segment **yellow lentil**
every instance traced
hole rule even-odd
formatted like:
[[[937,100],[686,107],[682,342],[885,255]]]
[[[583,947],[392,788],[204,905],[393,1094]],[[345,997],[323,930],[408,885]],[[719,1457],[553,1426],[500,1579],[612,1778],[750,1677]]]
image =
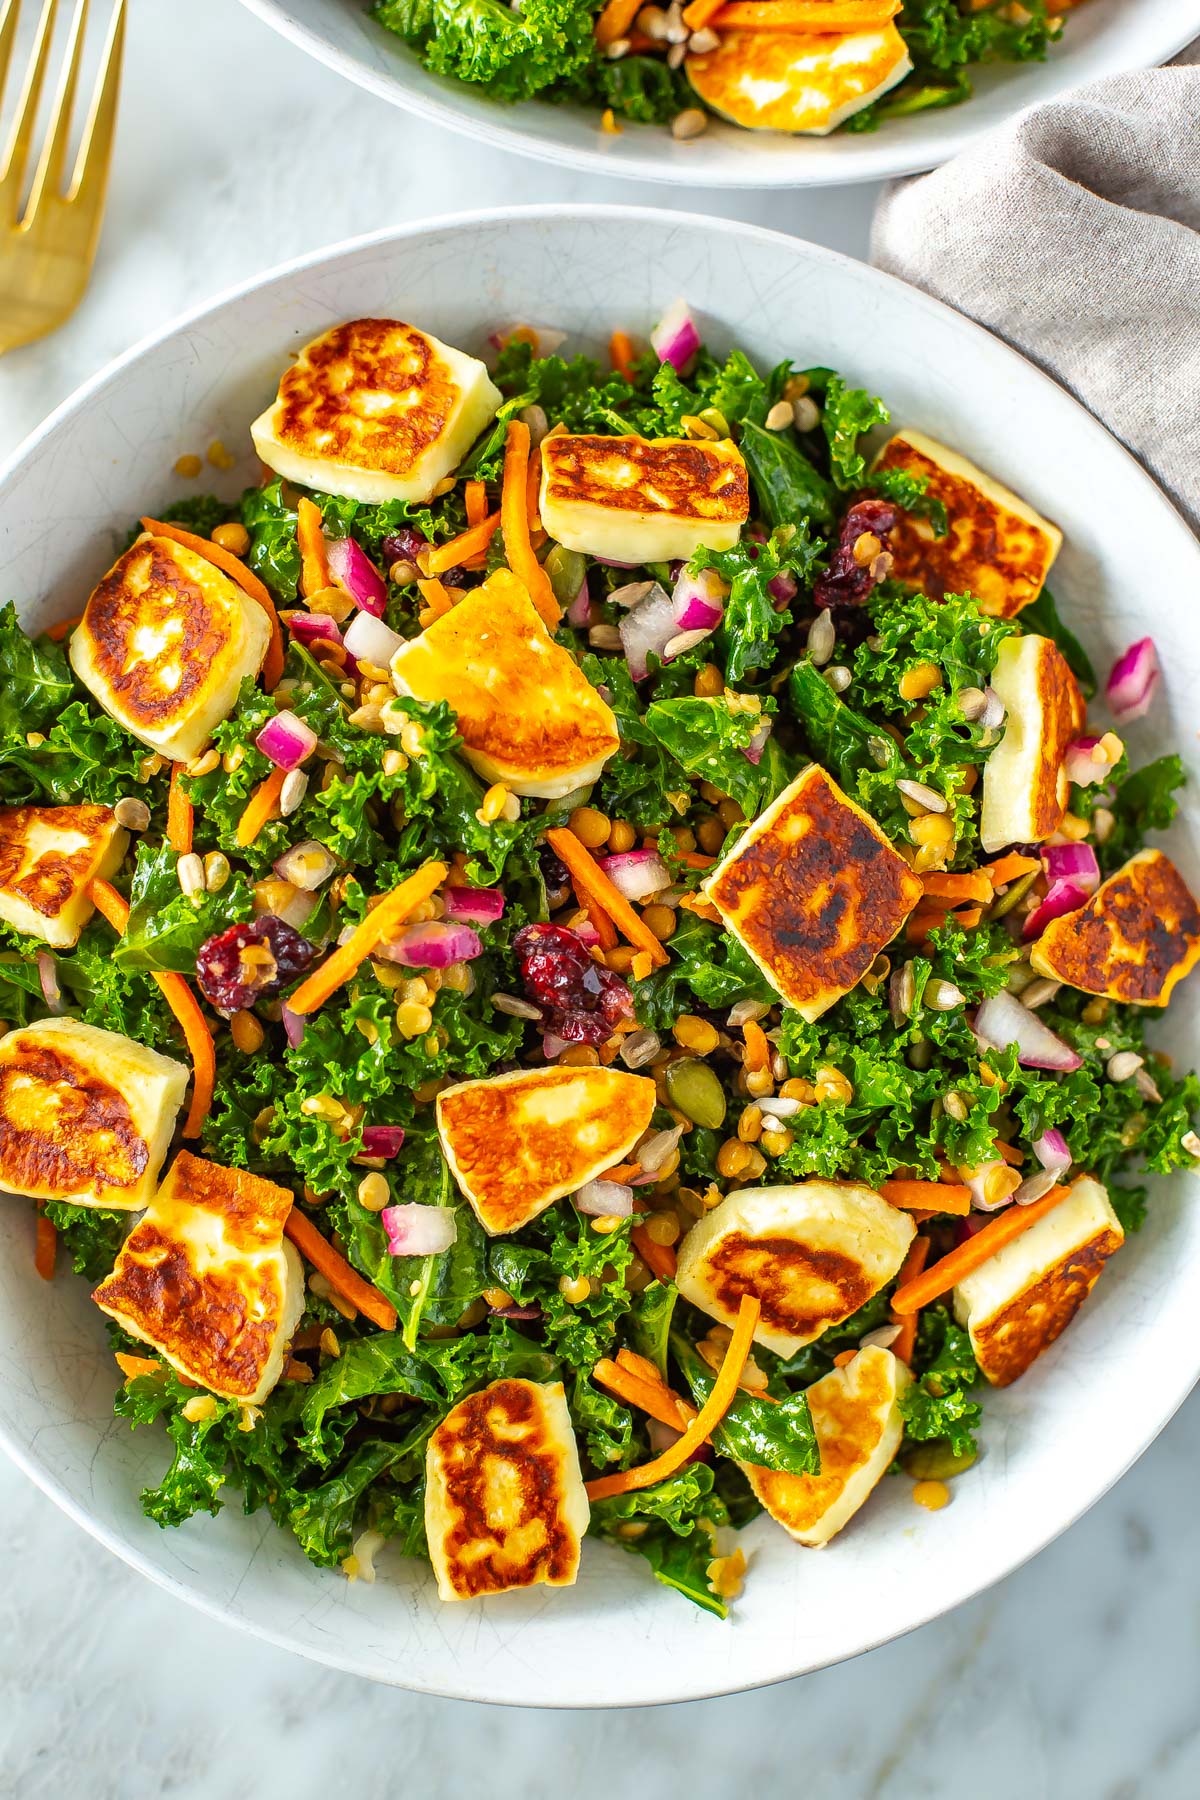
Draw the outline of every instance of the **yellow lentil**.
[[[211,534],[212,541],[220,547],[239,557],[244,556],[250,545],[249,533],[243,525],[238,522],[228,522],[217,527]]]
[[[570,815],[569,826],[579,840],[587,848],[596,850],[607,843],[611,829],[611,822],[605,814],[588,805],[577,809]]]
[[[191,479],[200,475],[203,466],[202,459],[193,453],[189,453],[180,456],[174,464],[174,473],[182,478]]]
[[[926,698],[942,684],[942,672],[936,665],[930,662],[924,662],[916,665],[901,676],[898,685],[899,697],[906,701],[918,701]]]
[[[230,1031],[235,1047],[244,1054],[252,1054],[262,1047],[265,1033],[262,1026],[253,1013],[247,1010],[242,1010],[234,1014],[230,1021]]]
[[[427,1006],[411,1002],[404,1002],[396,1008],[396,1024],[398,1029],[406,1039],[416,1038],[428,1032],[432,1023],[432,1014]]]
[[[951,1498],[950,1490],[944,1482],[936,1480],[924,1480],[915,1484],[912,1491],[912,1498],[915,1503],[931,1511],[940,1510],[948,1504]]]
[[[710,1022],[695,1015],[681,1014],[673,1026],[673,1034],[680,1047],[702,1056],[708,1055],[716,1048],[719,1041],[719,1032]]]
[[[660,941],[668,940],[676,929],[677,915],[669,906],[655,903],[645,907],[642,913],[642,920],[653,935]]]

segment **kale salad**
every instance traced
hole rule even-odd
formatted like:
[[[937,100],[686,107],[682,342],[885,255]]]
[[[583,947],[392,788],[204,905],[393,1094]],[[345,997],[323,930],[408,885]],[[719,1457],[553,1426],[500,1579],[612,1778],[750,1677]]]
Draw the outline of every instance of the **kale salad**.
[[[37,1272],[86,1280],[105,1316],[121,1418],[164,1439],[164,1469],[141,1505],[164,1528],[234,1502],[269,1514],[319,1566],[370,1581],[381,1546],[432,1562],[444,1600],[575,1579],[585,1534],[642,1560],[653,1578],[723,1619],[747,1565],[735,1531],[764,1512],[803,1546],[826,1543],[883,1483],[936,1510],[975,1460],[988,1388],[1018,1379],[1065,1328],[1149,1204],[1146,1176],[1196,1166],[1199,1084],[1148,1043],[1147,1026],[1200,954],[1200,912],[1169,858],[1143,841],[1173,819],[1181,760],[1131,761],[1121,733],[1153,704],[1161,679],[1150,639],[1129,647],[1104,688],[1045,582],[1061,538],[1026,502],[828,367],[712,356],[680,302],[641,348],[617,330],[608,366],[520,327],[498,338],[490,366],[396,320],[337,325],[303,350],[253,431],[264,478],[236,499],[180,497],[132,529],[80,616],[28,638],[9,604],[0,615],[0,1187],[35,1200]],[[478,63],[501,86],[587,68],[592,14],[532,0],[502,28],[555,45],[554,57]],[[451,11],[442,57],[476,18],[481,60],[495,27],[487,1]],[[956,8],[908,6],[935,54]],[[975,47],[1006,42],[996,8],[970,15]],[[383,18],[424,32],[428,9],[384,3]],[[620,61],[585,75],[615,104]]]
[[[511,7],[499,0],[372,0],[371,16],[406,42],[433,74],[472,84],[498,102],[512,104],[534,97],[596,109],[603,132],[619,133],[623,121],[670,125],[676,138],[698,137],[712,114],[747,129],[824,135],[833,130],[871,131],[891,120],[959,104],[972,96],[971,70],[986,63],[1043,60],[1063,31],[1066,15],[1080,0],[806,0],[674,0],[668,5],[622,0],[528,0]]]

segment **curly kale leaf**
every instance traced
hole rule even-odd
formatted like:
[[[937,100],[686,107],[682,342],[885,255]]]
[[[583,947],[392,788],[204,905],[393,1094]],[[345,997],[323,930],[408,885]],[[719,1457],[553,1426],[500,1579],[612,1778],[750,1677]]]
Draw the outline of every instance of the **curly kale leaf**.
[[[956,1456],[973,1450],[981,1413],[980,1405],[969,1396],[981,1377],[968,1334],[954,1322],[945,1305],[926,1307],[920,1315],[914,1365],[915,1381],[899,1396],[907,1437],[918,1440],[945,1439]]]
[[[705,1610],[724,1620],[728,1610],[725,1602],[710,1589],[707,1571],[715,1555],[714,1530],[731,1522],[728,1506],[715,1488],[713,1469],[706,1464],[692,1463],[655,1486],[592,1503],[590,1532],[648,1560],[657,1581],[678,1591]]]
[[[407,41],[433,73],[481,85],[492,98],[508,102],[522,101],[552,84],[568,78],[587,63],[594,53],[592,8],[575,0],[526,0],[518,12],[494,0],[376,0],[371,12],[378,22]]]
[[[740,1391],[713,1433],[712,1443],[719,1453],[757,1466],[798,1475],[820,1472],[820,1456],[807,1400],[803,1392],[791,1393],[781,1402]],[[670,1350],[685,1379],[697,1406],[704,1405],[717,1379],[694,1346],[679,1332],[671,1333]]]
[[[780,577],[793,576],[802,588],[810,584],[822,544],[810,537],[805,524],[778,526],[764,543],[745,538],[730,551],[700,550],[688,565],[693,572],[712,567],[730,587],[722,622],[713,641],[724,655],[727,681],[735,683],[752,671],[770,666],[777,654],[776,638],[791,621],[792,613],[771,594],[770,585]]]

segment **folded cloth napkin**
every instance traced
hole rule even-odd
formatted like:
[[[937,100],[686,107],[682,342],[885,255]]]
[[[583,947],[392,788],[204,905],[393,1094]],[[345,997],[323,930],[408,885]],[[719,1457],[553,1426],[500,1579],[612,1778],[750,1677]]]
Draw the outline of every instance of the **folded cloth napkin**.
[[[1026,113],[932,174],[889,186],[881,199],[873,225],[871,256],[876,265],[930,292],[1004,338],[1076,395],[1141,460],[1200,534],[1200,65],[1200,39],[1173,66],[1103,80]]]

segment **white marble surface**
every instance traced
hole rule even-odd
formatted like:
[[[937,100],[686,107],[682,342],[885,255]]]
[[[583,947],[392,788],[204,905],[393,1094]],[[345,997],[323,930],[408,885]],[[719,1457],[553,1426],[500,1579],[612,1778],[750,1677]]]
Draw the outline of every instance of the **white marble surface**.
[[[644,1794],[803,1793],[812,1800],[912,1800],[969,1792],[975,1800],[1191,1800],[1200,1789],[1200,1556],[1192,1494],[1200,1432],[1200,1402],[1193,1400],[1136,1469],[1072,1533],[999,1588],[904,1641],[802,1682],[723,1700],[621,1716],[499,1711],[401,1694],[312,1667],[185,1610],[108,1556],[8,1467],[0,1464],[0,1795],[32,1800],[240,1799],[244,1796],[388,1795],[405,1788],[427,1800],[460,1795],[478,1782],[502,1796],[607,1795],[637,1784]],[[229,0],[132,0],[127,84],[108,225],[93,288],[83,309],[56,338],[0,362],[0,457],[103,361],[182,309],[284,257],[394,220],[514,199],[625,199],[747,216],[862,254],[872,196],[868,191],[766,198],[597,183],[498,155],[418,127],[303,60]]]

